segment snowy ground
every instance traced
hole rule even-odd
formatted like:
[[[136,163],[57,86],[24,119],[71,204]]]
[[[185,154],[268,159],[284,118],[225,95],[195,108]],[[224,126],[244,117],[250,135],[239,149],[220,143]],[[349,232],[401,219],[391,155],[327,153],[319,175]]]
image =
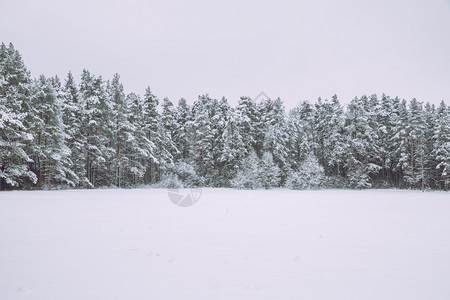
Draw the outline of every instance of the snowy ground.
[[[222,189],[204,189],[200,201],[192,207],[180,208],[170,202],[165,190],[142,189],[138,190],[124,190],[9,192],[0,192],[0,299],[309,299],[450,299],[450,194],[444,192],[372,191],[241,191]]]

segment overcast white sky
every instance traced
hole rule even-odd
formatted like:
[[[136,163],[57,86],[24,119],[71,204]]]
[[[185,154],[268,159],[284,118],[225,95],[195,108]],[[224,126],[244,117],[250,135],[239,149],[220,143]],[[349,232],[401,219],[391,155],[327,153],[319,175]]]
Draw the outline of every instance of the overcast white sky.
[[[176,103],[181,96],[192,102],[200,94],[207,93],[216,98],[224,96],[234,105],[242,94],[254,98],[262,90],[272,98],[281,97],[289,109],[302,100],[315,101],[318,97],[329,98],[336,92],[343,103],[348,103],[355,95],[382,93],[407,99],[414,97],[421,101],[429,101],[436,104],[443,100],[450,105],[450,0],[400,0],[244,1],[230,0],[217,3],[211,0],[171,1],[166,0],[154,1],[134,0],[120,1],[0,0],[0,41],[7,43],[12,42],[21,53],[33,76],[57,74],[64,79],[70,69],[78,79],[83,67],[109,80],[115,72],[120,74],[126,90],[143,94],[148,84],[159,98],[168,97]]]

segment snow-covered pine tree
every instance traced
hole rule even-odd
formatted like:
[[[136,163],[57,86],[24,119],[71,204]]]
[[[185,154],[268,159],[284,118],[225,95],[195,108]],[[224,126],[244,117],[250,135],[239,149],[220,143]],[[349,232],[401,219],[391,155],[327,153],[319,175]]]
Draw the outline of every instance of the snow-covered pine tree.
[[[382,109],[380,100],[379,100],[377,95],[373,94],[368,98],[363,97],[365,108],[367,115],[370,132],[368,133],[370,142],[369,141],[370,146],[368,151],[369,153],[369,157],[368,161],[374,165],[377,166],[379,171],[376,172],[376,176],[372,176],[373,179],[379,178],[379,174],[380,174],[383,168],[383,155],[385,151],[380,139],[379,133],[383,133],[378,130],[384,126],[379,123],[380,119],[379,116]]]
[[[288,143],[290,168],[293,169],[298,169],[301,157],[305,152],[302,148],[303,144],[306,139],[302,125],[299,115],[299,107],[295,107],[290,110],[288,115],[287,124],[289,135],[289,139]]]
[[[216,100],[211,99],[208,95],[201,95],[193,106],[193,136],[194,140],[193,147],[193,157],[196,166],[196,170],[200,177],[204,178],[206,184],[211,185],[214,178],[215,170],[213,170],[215,164],[213,154],[214,139],[216,135],[217,128],[214,128],[211,119],[214,113],[214,108]]]
[[[316,138],[315,126],[316,116],[316,112],[313,105],[307,101],[304,101],[300,104],[299,109],[299,114],[300,118],[302,121],[303,125],[307,138],[309,144],[312,149],[313,153],[316,154],[317,145]]]
[[[260,122],[261,122],[259,113],[258,108],[254,101],[248,97],[241,97],[236,108],[236,113],[238,122],[239,130],[245,143],[246,153],[250,153],[253,149],[258,155],[262,151],[262,140],[259,140],[263,131],[260,127]]]
[[[240,131],[240,120],[238,115],[235,109],[230,109],[228,112],[227,123],[225,124],[225,128],[222,135],[223,147],[220,158],[219,157],[220,161],[223,165],[222,169],[225,174],[225,180],[224,185],[229,187],[230,183],[229,182],[235,175],[239,165],[242,158],[246,156],[247,149]]]
[[[70,157],[71,152],[69,147],[66,145],[67,137],[64,124],[62,120],[62,92],[59,98],[54,87],[61,89],[59,81],[47,79],[42,75],[32,83],[32,98],[33,117],[32,126],[30,129],[34,136],[33,149],[33,155],[35,163],[35,168],[38,175],[38,184],[41,186],[64,185],[74,187],[78,179],[77,175],[71,170],[73,166]]]
[[[217,187],[229,185],[228,184],[230,177],[229,171],[227,167],[226,162],[221,159],[223,155],[224,151],[225,144],[224,135],[229,119],[231,107],[224,96],[220,101],[213,101],[214,105],[213,112],[211,120],[211,125],[213,129],[214,134],[212,146],[212,155],[214,163],[214,172],[211,172],[213,177],[211,181],[212,185]]]
[[[186,160],[190,157],[191,125],[191,113],[190,108],[185,99],[181,98],[178,102],[175,119],[176,123],[176,130],[173,139],[176,147],[179,151],[175,158],[176,161],[181,160]]]
[[[379,153],[375,141],[377,138],[375,129],[376,124],[373,124],[373,120],[370,116],[368,98],[364,96],[359,99],[357,97],[349,104],[346,114],[346,127],[347,143],[349,147],[347,152],[346,173],[348,180],[351,186],[357,188],[368,188],[372,186],[372,177],[378,173],[381,167],[374,162],[374,156]]]
[[[147,168],[145,176],[145,183],[154,183],[160,180],[160,171],[159,166],[160,162],[157,157],[158,148],[161,147],[162,142],[159,133],[158,129],[159,115],[157,108],[159,102],[158,98],[154,95],[149,87],[147,87],[144,97],[143,104],[143,118],[144,130],[146,134],[148,141],[147,149],[151,151],[148,156],[148,160],[146,163]]]
[[[435,144],[433,154],[437,162],[436,168],[439,172],[438,177],[438,182],[443,189],[448,190],[450,183],[450,108],[442,101],[439,106],[437,110],[437,121],[435,131]]]
[[[304,160],[307,154],[312,151],[312,139],[310,139],[309,130],[309,125],[302,117],[301,107],[297,106],[292,109],[289,113],[288,120],[288,131],[289,139],[288,144],[290,156],[290,168],[294,170],[298,170],[302,161]]]
[[[289,159],[289,150],[288,146],[289,142],[288,128],[286,120],[285,110],[280,97],[275,100],[267,99],[261,103],[261,116],[262,124],[264,124],[265,136],[264,134],[263,148],[264,152],[268,152],[273,155],[273,159],[278,166],[279,165],[281,182],[284,183],[288,172],[290,168]]]
[[[328,99],[324,101],[319,97],[315,104],[314,125],[315,139],[316,145],[315,150],[315,154],[321,164],[326,166],[325,160],[326,160],[325,156],[327,155],[327,150],[325,147],[325,141],[328,135],[328,129],[327,118],[331,116],[331,110]]]
[[[194,143],[195,142],[193,128],[193,118],[191,108],[187,103],[185,99],[181,98],[178,102],[175,114],[175,127],[176,129],[173,136],[174,143],[178,151],[174,157],[174,167],[173,171],[178,179],[182,181],[183,186],[190,187],[201,185],[203,181],[201,179],[197,174],[194,159],[195,155],[193,150],[195,146]]]
[[[129,148],[130,144],[135,137],[135,129],[129,121],[130,113],[127,100],[125,95],[123,86],[120,80],[119,74],[115,74],[109,86],[108,92],[110,100],[109,100],[113,108],[112,111],[113,115],[112,116],[113,126],[111,130],[112,134],[110,145],[114,150],[114,157],[112,160],[112,168],[110,168],[110,172],[112,181],[111,183],[119,187],[131,185],[130,169],[131,161],[130,163]]]
[[[66,138],[66,143],[71,151],[70,158],[72,162],[72,170],[78,179],[75,183],[76,186],[85,187],[89,186],[88,180],[86,176],[86,172],[85,159],[87,151],[86,146],[86,139],[83,133],[82,124],[83,108],[80,102],[80,97],[78,89],[71,72],[69,72],[62,89],[63,98],[62,99],[62,117],[65,128]]]
[[[406,131],[408,134],[406,141],[409,152],[409,162],[408,166],[404,171],[404,180],[408,187],[416,188],[420,188],[422,184],[426,185],[427,178],[426,180],[425,168],[427,161],[425,139],[425,122],[422,104],[414,98],[410,101],[408,115],[408,122],[406,127]]]
[[[28,124],[26,119],[30,113],[30,75],[24,64],[20,54],[11,43],[7,48],[3,42],[0,46],[0,150],[0,189],[2,190],[13,187],[25,187],[37,182],[37,176],[31,171],[30,166],[32,162],[30,147],[33,137],[28,130]]]
[[[147,139],[144,128],[144,122],[143,105],[141,97],[135,93],[131,93],[126,96],[126,101],[128,108],[128,120],[131,134],[128,135],[127,146],[127,155],[129,164],[127,170],[127,181],[132,185],[143,184],[143,181],[146,170],[146,163],[153,150],[148,139]]]
[[[164,176],[172,172],[174,165],[174,155],[178,154],[179,152],[174,142],[174,137],[177,130],[176,115],[176,111],[172,102],[168,98],[164,98],[162,104],[162,112],[160,116],[159,124],[158,128],[159,128],[158,135],[160,136],[161,142],[160,147],[157,147],[157,158],[160,163],[159,167],[160,173]]]
[[[425,167],[424,170],[427,177],[425,182],[423,188],[428,188],[435,189],[439,187],[436,180],[439,176],[436,167],[438,163],[434,155],[434,146],[436,142],[435,130],[437,122],[437,116],[435,106],[427,102],[425,106],[424,112],[425,126],[425,151],[427,159],[425,163]]]
[[[393,138],[394,134],[393,128],[394,124],[394,120],[396,120],[398,116],[397,115],[394,106],[394,100],[384,94],[383,93],[380,104],[376,112],[377,122],[379,126],[376,130],[378,138],[376,142],[377,142],[380,153],[381,162],[381,180],[386,184],[392,184],[394,177],[392,170],[394,166],[395,157],[393,154],[395,150],[391,142]]]
[[[163,124],[165,139],[166,144],[164,145],[166,149],[168,149],[172,157],[179,152],[177,148],[173,143],[174,142],[174,138],[178,129],[176,120],[177,114],[176,110],[172,102],[171,102],[167,97],[163,99],[162,106],[161,121]]]
[[[326,165],[327,169],[325,173],[329,175],[340,175],[342,174],[347,148],[345,141],[344,131],[345,121],[344,111],[336,95],[333,95],[331,103],[327,100],[323,102],[319,101],[316,105],[316,114],[317,120],[315,128],[317,135],[318,147],[319,151],[317,153],[322,156],[322,163]]]
[[[80,103],[83,107],[82,114],[82,133],[86,139],[85,147],[86,151],[85,163],[86,175],[90,187],[94,187],[108,185],[113,182],[110,169],[115,153],[112,143],[112,132],[114,122],[112,117],[112,105],[108,96],[106,95],[105,86],[101,76],[98,77],[91,75],[89,71],[83,70],[79,89],[80,95]]]
[[[391,169],[394,177],[395,184],[399,187],[405,187],[403,179],[403,174],[408,165],[408,154],[406,142],[407,137],[407,133],[406,129],[408,118],[408,114],[406,102],[404,99],[400,100],[397,96],[393,101],[393,112],[391,115],[391,121],[393,134],[390,141],[391,148],[390,155],[392,159],[392,165]]]

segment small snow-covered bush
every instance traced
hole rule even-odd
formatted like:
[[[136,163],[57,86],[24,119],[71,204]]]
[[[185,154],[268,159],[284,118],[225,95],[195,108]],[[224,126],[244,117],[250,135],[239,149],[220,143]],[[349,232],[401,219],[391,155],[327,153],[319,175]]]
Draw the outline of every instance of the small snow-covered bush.
[[[251,152],[242,162],[236,175],[231,181],[231,186],[235,188],[244,189],[255,189],[263,187],[261,181],[259,174],[259,160],[255,152]]]
[[[323,182],[324,183],[320,186],[325,188],[340,189],[347,188],[348,184],[346,178],[345,178],[341,176],[325,176]]]
[[[280,169],[277,164],[273,161],[273,156],[270,152],[265,152],[260,163],[259,177],[264,188],[267,189],[278,186],[280,182]]]
[[[242,162],[235,177],[231,181],[231,186],[235,188],[246,189],[255,189],[262,188],[269,189],[278,186],[280,182],[280,169],[274,161],[271,153],[265,152],[261,160],[258,158],[255,152],[251,152]]]
[[[349,182],[350,187],[359,189],[370,188],[372,187],[372,178],[369,176],[372,174],[377,174],[381,167],[371,163],[364,164],[356,160],[352,160],[347,174],[347,178]]]
[[[324,169],[319,163],[317,159],[314,154],[309,154],[300,166],[299,170],[295,172],[291,172],[288,176],[286,183],[286,187],[293,189],[316,189],[321,187],[325,178],[324,173]]]
[[[371,188],[372,186],[371,179],[368,174],[367,174],[360,169],[356,169],[354,170],[353,170],[352,174],[348,176],[349,181],[349,185],[353,188],[362,189],[367,188]]]
[[[178,189],[184,188],[182,181],[179,180],[177,176],[178,175],[168,175],[168,176],[164,178],[160,181],[154,185],[154,187],[159,188]]]
[[[297,172],[290,172],[287,177],[286,181],[285,186],[286,187],[290,189],[306,189],[301,173]]]
[[[176,175],[182,182],[185,187],[191,187],[201,185],[202,181],[197,174],[194,167],[190,164],[182,161],[175,164],[173,171]]]

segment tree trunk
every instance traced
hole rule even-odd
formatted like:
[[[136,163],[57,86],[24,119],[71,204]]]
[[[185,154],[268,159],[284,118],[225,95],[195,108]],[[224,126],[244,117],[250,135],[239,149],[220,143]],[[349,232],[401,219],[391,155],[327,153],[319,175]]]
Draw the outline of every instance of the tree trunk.
[[[120,162],[120,141],[118,141],[117,152],[116,168],[117,180],[118,186],[120,189],[120,164],[119,166]]]
[[[414,172],[414,159],[413,161],[414,153],[414,141],[412,136],[411,139],[411,172],[413,176]]]
[[[149,172],[150,178],[149,179],[151,184],[152,182],[152,163],[150,160],[149,168]]]
[[[0,179],[0,190],[6,190],[6,181],[3,177],[1,178]],[[4,165],[2,160],[1,168],[0,168],[3,173],[4,170]]]
[[[424,172],[423,157],[423,151],[421,151],[421,182],[422,180],[421,189],[423,193],[424,191]]]

